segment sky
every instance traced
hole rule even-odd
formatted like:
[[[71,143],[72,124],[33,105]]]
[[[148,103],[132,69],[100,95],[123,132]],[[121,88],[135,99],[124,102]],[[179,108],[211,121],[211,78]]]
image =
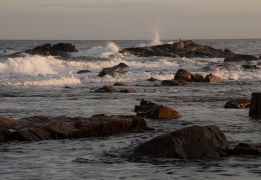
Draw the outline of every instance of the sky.
[[[261,0],[0,0],[0,39],[65,40],[149,40],[153,39],[155,31],[159,32],[160,40],[189,39],[232,39],[255,38],[261,38]]]

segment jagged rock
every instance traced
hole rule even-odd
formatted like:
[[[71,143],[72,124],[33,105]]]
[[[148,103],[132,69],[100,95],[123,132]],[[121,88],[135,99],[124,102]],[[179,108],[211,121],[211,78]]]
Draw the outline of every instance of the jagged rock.
[[[119,92],[112,86],[103,86],[103,87],[98,89],[93,92],[95,93],[112,93]]]
[[[222,82],[222,79],[221,78],[216,76],[212,74],[210,74],[205,77],[205,82],[218,82],[216,83]]]
[[[126,93],[136,93],[136,91],[134,90],[126,89],[122,89],[124,90],[120,90],[119,92]]]
[[[141,153],[146,155],[150,155],[154,157],[161,158],[173,158],[190,159],[197,158],[214,157],[218,157],[226,155],[230,151],[231,147],[224,134],[217,126],[211,125],[213,126],[194,126],[188,127],[175,131],[165,134],[161,135],[150,140],[142,144],[135,149],[135,153]]]
[[[115,82],[113,86],[125,86],[123,83],[117,82],[116,83]]]
[[[168,86],[183,86],[188,85],[188,82],[183,80],[163,80],[161,83],[161,85]]]
[[[89,70],[81,70],[76,73],[79,74],[80,74],[92,72]]]
[[[245,61],[249,61],[258,60],[258,58],[252,55],[251,55],[236,54],[229,56],[225,57],[224,62],[232,62]]]
[[[245,69],[259,69],[261,68],[255,65],[243,65],[241,66]]]
[[[174,77],[174,80],[180,80],[191,81],[192,75],[191,74],[188,70],[180,69],[176,72],[176,73]]]
[[[37,141],[42,140],[61,139],[84,138],[96,136],[105,136],[113,134],[129,132],[150,130],[148,128],[145,120],[139,117],[135,116],[120,116],[96,115],[90,118],[78,117],[73,118],[67,117],[59,117],[41,116],[37,116],[25,118],[19,120],[19,124],[14,127],[15,131],[10,134],[11,140],[26,141]]]
[[[225,105],[224,107],[227,108],[235,108],[237,109],[250,108],[251,102],[249,99],[235,99],[228,101]]]
[[[261,155],[261,144],[252,144],[240,143],[233,149],[232,153],[233,151],[233,154],[238,155]]]
[[[204,76],[197,74],[193,75],[192,76],[191,81],[196,82],[205,82],[205,80]]]
[[[172,109],[167,106],[159,105],[155,103],[142,99],[140,103],[140,106],[136,105],[134,111],[138,113],[137,114],[138,116],[150,118],[155,119],[177,119],[181,117],[181,115],[179,115],[179,113]]]

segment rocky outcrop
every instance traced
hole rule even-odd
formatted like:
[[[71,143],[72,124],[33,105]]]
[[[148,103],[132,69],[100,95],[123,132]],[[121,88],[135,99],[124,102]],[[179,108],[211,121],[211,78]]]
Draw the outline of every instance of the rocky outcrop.
[[[250,144],[244,143],[240,143],[233,149],[232,153],[236,155],[261,155],[261,144]]]
[[[161,83],[161,85],[166,86],[183,86],[188,85],[188,82],[183,80],[163,80]]]
[[[140,105],[136,105],[134,111],[137,112],[137,115],[143,117],[155,119],[177,119],[181,117],[181,116],[179,113],[172,109],[167,106],[159,105],[155,103],[142,99],[140,103]]]
[[[161,135],[150,140],[142,144],[135,149],[135,153],[141,153],[146,155],[150,155],[154,157],[161,158],[175,158],[188,159],[210,157],[218,157],[223,156],[228,154],[231,149],[230,145],[225,136],[223,132],[217,126],[211,125],[213,126],[194,126],[188,127],[175,131],[165,134]]]
[[[113,134],[129,132],[142,131],[149,130],[146,123],[144,119],[136,116],[110,116],[104,114],[100,115],[96,115],[90,118],[78,117],[73,118],[67,117],[36,116],[32,117],[24,118],[18,121],[19,122],[13,129],[15,130],[10,133],[10,140],[27,141],[35,141],[44,140],[61,139],[84,138],[96,136],[105,136]]]
[[[228,108],[234,108],[239,109],[250,108],[251,102],[251,100],[247,99],[233,99],[229,101],[225,104],[225,106],[223,107]]]
[[[32,49],[26,50],[25,52],[31,55],[37,55],[46,56],[50,55],[55,56],[65,56],[65,57],[69,56],[69,53],[73,52],[77,52],[79,51],[75,49],[75,45],[73,45],[70,43],[57,43],[59,44],[54,44],[53,46],[50,44],[46,44],[39,46],[36,47]]]
[[[119,71],[115,71],[117,70],[121,70],[125,68],[130,67],[124,63],[120,63],[117,65],[112,67],[106,68],[105,68],[99,73],[98,77],[103,77],[107,75],[114,77],[123,75],[126,73]]]
[[[103,87],[98,89],[93,92],[95,93],[112,93],[119,92],[112,86],[103,86]]]
[[[235,54],[234,55],[226,56],[224,60],[224,62],[233,62],[244,61],[248,61],[259,60],[258,58],[252,55],[251,55]]]

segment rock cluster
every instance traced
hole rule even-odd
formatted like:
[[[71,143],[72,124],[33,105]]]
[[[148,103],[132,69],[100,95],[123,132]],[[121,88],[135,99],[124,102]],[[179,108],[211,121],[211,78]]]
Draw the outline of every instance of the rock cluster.
[[[155,103],[142,99],[140,103],[140,105],[136,105],[134,111],[137,112],[137,115],[143,117],[155,119],[177,119],[181,117],[181,116],[179,113],[172,109],[167,106],[159,105]]]

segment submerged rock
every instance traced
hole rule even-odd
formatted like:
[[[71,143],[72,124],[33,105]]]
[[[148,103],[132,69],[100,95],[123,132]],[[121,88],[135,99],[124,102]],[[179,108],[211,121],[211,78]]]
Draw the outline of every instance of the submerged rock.
[[[252,144],[240,143],[233,149],[232,153],[236,155],[261,155],[261,144]]]
[[[92,71],[88,70],[81,70],[77,72],[77,74],[90,73]]]
[[[177,119],[181,117],[181,116],[179,113],[172,109],[167,106],[159,105],[155,103],[142,99],[140,103],[140,106],[136,105],[134,111],[137,112],[137,115],[143,117],[151,118],[156,119]]]
[[[125,74],[126,73],[116,71],[104,70],[103,70],[99,73],[98,77],[103,77],[107,75],[112,77],[121,76]]]
[[[166,86],[183,86],[188,85],[188,82],[183,80],[163,80],[161,83],[161,85]]]
[[[135,149],[135,153],[141,153],[146,155],[150,155],[154,157],[161,158],[175,158],[188,159],[210,157],[218,157],[223,156],[228,154],[231,149],[230,145],[225,136],[223,132],[217,126],[211,125],[213,126],[194,126],[188,127],[175,131],[165,134],[161,135],[150,140],[142,144]]]
[[[103,87],[98,89],[93,92],[95,93],[112,93],[119,92],[112,86],[103,86]]]
[[[252,55],[236,54],[233,55],[225,57],[224,62],[233,62],[244,61],[248,61],[259,60],[258,58]]]
[[[247,99],[234,99],[229,101],[225,104],[225,106],[223,107],[228,108],[234,108],[239,109],[250,108],[251,102],[251,100]]]
[[[118,92],[125,93],[136,93],[136,90],[124,89],[122,90],[121,90]]]
[[[18,121],[20,123],[14,127],[14,131],[10,133],[11,140],[26,141],[35,141],[44,140],[61,139],[84,138],[96,136],[105,136],[113,134],[129,132],[142,131],[148,130],[151,128],[148,128],[145,120],[139,117],[135,116],[120,116],[96,115],[90,118],[78,117],[73,118],[67,117],[36,116],[32,117],[24,118]]]

